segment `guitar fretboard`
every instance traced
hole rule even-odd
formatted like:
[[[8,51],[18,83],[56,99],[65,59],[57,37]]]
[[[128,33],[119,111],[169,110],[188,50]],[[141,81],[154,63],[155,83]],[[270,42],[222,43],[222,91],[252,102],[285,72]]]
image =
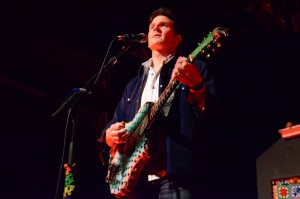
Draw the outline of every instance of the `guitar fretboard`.
[[[164,104],[168,99],[171,95],[181,84],[178,80],[174,79],[171,80],[171,81],[165,89],[161,95],[158,100],[152,107],[150,111],[149,117],[150,121],[152,121],[157,113]]]

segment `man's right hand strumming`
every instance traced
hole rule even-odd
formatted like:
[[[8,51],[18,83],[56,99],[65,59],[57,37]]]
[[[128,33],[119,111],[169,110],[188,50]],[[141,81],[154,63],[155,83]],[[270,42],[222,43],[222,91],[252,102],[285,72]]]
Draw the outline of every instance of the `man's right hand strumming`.
[[[106,141],[107,145],[111,147],[115,145],[116,144],[121,144],[125,142],[128,136],[127,131],[125,128],[125,122],[119,122],[112,124],[106,131]]]

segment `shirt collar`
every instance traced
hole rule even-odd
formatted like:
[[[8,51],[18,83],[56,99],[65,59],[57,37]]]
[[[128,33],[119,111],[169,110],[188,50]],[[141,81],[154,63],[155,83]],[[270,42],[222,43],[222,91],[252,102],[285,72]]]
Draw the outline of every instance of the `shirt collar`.
[[[147,69],[150,68],[152,64],[152,58],[151,58],[146,61],[142,63],[142,64],[146,70]],[[171,60],[174,56],[175,55],[171,54],[167,56],[166,59],[165,63],[163,64],[165,64]]]

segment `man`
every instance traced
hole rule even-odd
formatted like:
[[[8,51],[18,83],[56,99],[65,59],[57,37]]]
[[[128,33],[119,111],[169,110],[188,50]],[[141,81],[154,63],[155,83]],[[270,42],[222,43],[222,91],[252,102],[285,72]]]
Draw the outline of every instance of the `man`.
[[[208,121],[207,114],[214,105],[216,101],[214,93],[214,82],[204,62],[199,60],[190,60],[177,54],[178,46],[182,40],[182,36],[178,31],[178,25],[172,10],[168,8],[160,8],[151,13],[148,36],[148,46],[151,51],[151,58],[142,64],[143,69],[139,72],[138,76],[134,78],[129,82],[117,107],[114,115],[112,119],[106,126],[103,132],[107,146],[114,148],[128,142],[132,137],[126,125],[131,122],[139,111],[144,106],[146,102],[156,102],[162,97],[162,93],[169,84],[178,81],[181,83],[179,88],[175,90],[159,110],[157,114],[154,118],[154,122],[149,124],[150,128],[146,130],[147,144],[147,160],[138,178],[138,182],[130,192],[126,194],[128,199],[149,198],[158,198],[187,199],[196,198],[195,191],[197,188],[194,183],[197,177],[197,155],[202,151],[199,151],[199,146],[203,132],[205,122]]]

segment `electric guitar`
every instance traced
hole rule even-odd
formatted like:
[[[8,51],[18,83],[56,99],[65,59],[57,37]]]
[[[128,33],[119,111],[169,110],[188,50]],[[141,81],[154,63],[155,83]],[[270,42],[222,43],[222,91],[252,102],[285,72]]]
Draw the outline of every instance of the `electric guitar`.
[[[180,87],[181,83],[173,78],[155,103],[151,102],[147,102],[137,113],[132,121],[126,124],[125,127],[129,135],[127,141],[123,144],[118,144],[111,148],[108,170],[106,181],[109,185],[111,193],[118,197],[126,196],[135,186],[142,170],[149,159],[148,153],[149,149],[147,144],[148,138],[146,131],[150,126],[156,115],[161,108],[175,90]],[[224,36],[228,36],[227,28],[217,27],[207,35],[194,51],[188,56],[188,61],[192,63],[194,59],[201,56],[210,57],[210,53],[214,52],[216,47],[221,47],[221,38]]]

